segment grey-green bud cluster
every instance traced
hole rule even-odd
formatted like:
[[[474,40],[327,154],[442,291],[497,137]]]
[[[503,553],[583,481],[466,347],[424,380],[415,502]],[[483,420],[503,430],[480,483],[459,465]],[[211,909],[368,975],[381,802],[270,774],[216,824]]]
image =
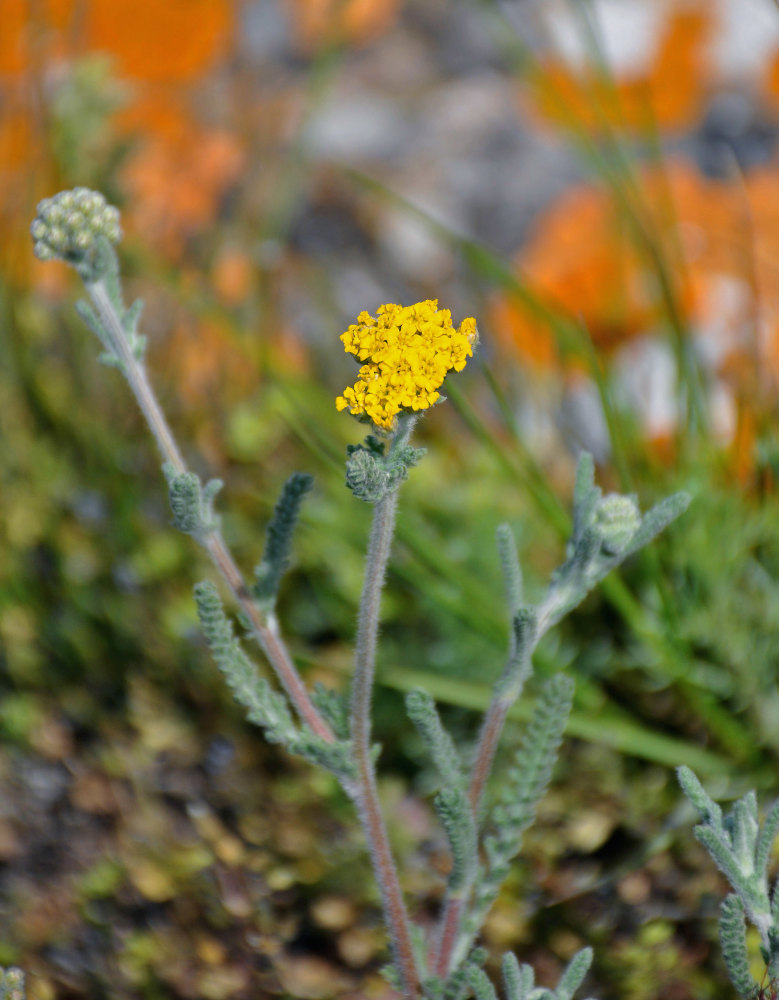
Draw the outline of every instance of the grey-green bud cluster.
[[[638,505],[633,497],[617,494],[609,494],[598,501],[595,512],[595,522],[600,530],[603,548],[607,555],[615,555],[621,552],[633,538],[641,523],[641,515]]]
[[[95,249],[100,237],[115,245],[121,238],[120,218],[118,208],[108,204],[102,194],[84,187],[74,189],[61,192],[40,202],[37,208],[37,214],[30,229],[34,244],[35,255],[41,260],[62,259],[69,263],[76,265],[87,258]]]

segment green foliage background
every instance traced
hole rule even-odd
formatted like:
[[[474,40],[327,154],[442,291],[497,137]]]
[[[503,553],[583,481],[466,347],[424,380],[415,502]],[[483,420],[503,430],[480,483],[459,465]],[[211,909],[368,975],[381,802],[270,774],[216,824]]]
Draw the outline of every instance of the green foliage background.
[[[172,530],[158,458],[118,374],[96,363],[96,345],[74,313],[75,283],[59,302],[20,286],[10,275],[0,277],[0,742],[0,917],[0,964],[24,964],[41,996],[116,996],[343,995],[360,988],[376,996],[382,943],[368,871],[347,805],[329,780],[261,745],[224,688],[198,630],[191,586],[210,572],[194,544]],[[674,459],[663,462],[647,448],[636,425],[612,403],[617,429],[613,466],[598,470],[604,486],[636,491],[643,507],[680,488],[695,496],[689,512],[543,642],[535,661],[540,680],[563,668],[578,682],[574,710],[560,768],[523,861],[487,928],[489,943],[517,950],[552,975],[583,942],[597,948],[590,992],[603,997],[730,996],[713,937],[721,886],[695,844],[669,768],[680,762],[694,767],[714,796],[774,791],[779,740],[779,503],[774,488],[776,440],[765,435],[754,488],[740,488],[704,428],[686,427]],[[493,333],[485,324],[481,353],[424,422],[417,437],[429,452],[403,489],[397,541],[385,601],[376,714],[392,832],[421,912],[433,912],[443,870],[441,838],[426,807],[410,802],[402,781],[424,793],[432,778],[418,768],[422,747],[402,711],[402,692],[420,684],[435,694],[459,740],[467,746],[504,658],[507,636],[494,529],[505,520],[516,530],[529,590],[538,592],[561,556],[570,502],[572,454],[538,461],[513,419],[523,379],[499,364]],[[264,529],[282,484],[294,470],[312,472],[317,484],[303,511],[292,570],[283,586],[278,613],[307,679],[346,685],[369,513],[343,486],[345,448],[362,430],[332,405],[350,370],[336,340],[344,323],[326,292],[327,272],[314,260],[304,273],[332,340],[313,346],[307,372],[291,372],[253,332],[253,319],[279,305],[262,283],[253,302],[227,309],[204,284],[194,291],[150,247],[130,241],[123,264],[158,330],[176,310],[227,319],[239,347],[260,359],[260,382],[191,408],[151,349],[151,374],[194,468],[228,484],[219,505],[228,540],[248,571],[260,558]],[[90,151],[111,108],[70,99],[58,103],[51,173],[66,183],[88,179],[112,193],[120,150],[109,144],[86,179],[79,149]],[[504,260],[438,227],[437,237],[458,249],[458,267],[479,318],[492,291],[518,284]],[[590,364],[590,347],[553,314],[545,322]],[[388,192],[345,174],[363,199],[390,198]],[[342,922],[322,914],[321,898],[348,903]],[[213,253],[218,232],[191,248],[200,265]],[[299,982],[302,953],[321,961],[306,967],[314,985]],[[87,70],[72,84],[76,97],[93,89]],[[270,219],[283,244],[290,219]],[[297,162],[292,184],[306,185],[306,165]],[[311,73],[338,68],[332,52]],[[227,207],[219,227],[237,226]],[[519,709],[525,719],[537,687]]]

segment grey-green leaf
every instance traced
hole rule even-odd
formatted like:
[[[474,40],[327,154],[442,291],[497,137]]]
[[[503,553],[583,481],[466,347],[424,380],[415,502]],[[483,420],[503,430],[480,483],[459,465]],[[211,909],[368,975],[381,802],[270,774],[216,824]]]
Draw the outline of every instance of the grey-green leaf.
[[[440,775],[444,787],[464,789],[466,781],[459,755],[449,734],[444,728],[432,697],[425,690],[415,689],[407,694],[406,699],[407,714],[417,729]]]
[[[272,689],[266,680],[261,677],[255,664],[246,656],[234,634],[232,624],[226,616],[216,587],[209,580],[197,584],[195,588],[195,598],[201,626],[209,647],[235,698],[246,709],[248,720],[263,728],[267,739],[271,742],[281,743],[294,749],[294,745],[301,737],[292,718],[285,695]]]
[[[522,605],[523,595],[523,582],[521,568],[518,557],[516,542],[514,534],[508,524],[501,524],[496,530],[496,539],[503,576],[507,602],[511,619],[516,615]]]
[[[449,894],[453,897],[466,894],[472,885],[478,863],[478,842],[476,826],[472,810],[466,793],[463,789],[450,787],[441,789],[434,801],[435,808],[446,834],[452,857],[452,867],[448,882]]]
[[[498,1000],[496,990],[483,970],[476,968],[470,968],[468,975],[468,980],[474,992],[475,1000]]]
[[[588,947],[580,950],[571,960],[560,979],[556,992],[558,1000],[571,1000],[583,981],[592,963],[593,957],[593,950]]]
[[[719,922],[721,949],[730,978],[740,997],[746,1000],[753,997],[757,985],[750,972],[746,938],[745,913],[743,904],[736,894],[730,893],[721,905]]]
[[[253,595],[260,606],[267,610],[271,610],[275,604],[281,580],[289,565],[293,536],[304,497],[312,489],[313,477],[303,473],[295,473],[285,483],[271,519],[266,530],[266,540],[262,559],[255,571],[255,582],[252,588]]]
[[[645,514],[639,527],[626,551],[625,556],[632,554],[650,542],[687,509],[691,501],[691,496],[685,492],[679,492],[661,501]]]

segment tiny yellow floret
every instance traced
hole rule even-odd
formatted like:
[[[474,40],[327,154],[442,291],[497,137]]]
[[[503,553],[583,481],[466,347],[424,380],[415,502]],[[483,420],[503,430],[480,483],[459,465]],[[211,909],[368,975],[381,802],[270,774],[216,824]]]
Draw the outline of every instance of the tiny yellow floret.
[[[464,319],[459,328],[453,327],[450,310],[439,310],[437,300],[427,300],[408,307],[390,304],[380,306],[375,317],[364,311],[341,337],[346,352],[354,355],[362,364],[355,385],[345,389],[343,395],[335,398],[338,411],[348,408],[354,416],[367,415],[375,425],[386,430],[392,430],[396,415],[402,411],[418,411],[428,408],[440,398],[439,390],[448,372],[462,370],[479,339],[475,318]]]

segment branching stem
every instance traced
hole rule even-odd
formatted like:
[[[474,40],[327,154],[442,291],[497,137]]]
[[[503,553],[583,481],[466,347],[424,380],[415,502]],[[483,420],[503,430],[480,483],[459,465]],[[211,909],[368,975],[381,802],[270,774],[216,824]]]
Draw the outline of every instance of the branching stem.
[[[496,696],[492,702],[483,723],[476,756],[469,781],[468,797],[474,816],[477,820],[481,799],[489,774],[508,710],[513,702]],[[435,961],[435,974],[445,980],[449,973],[452,956],[457,944],[463,914],[469,895],[464,893],[455,897],[447,893],[444,901],[440,923],[441,927],[437,955]]]
[[[353,793],[364,828],[378,882],[395,955],[407,1000],[417,1000],[420,990],[409,930],[409,922],[380,806],[371,752],[371,702],[381,594],[392,541],[398,490],[393,490],[376,505],[359,616],[352,701],[351,729],[359,778],[358,785]],[[205,538],[205,548],[224,581],[245,614],[261,647],[303,721],[318,735],[329,742],[334,739],[332,732],[316,710],[280,636],[257,607],[235,562],[220,533],[216,529]],[[86,284],[87,290],[135,397],[165,461],[181,476],[188,470],[142,365],[134,356],[104,281]],[[407,421],[398,431],[393,446],[407,441],[413,421]]]
[[[94,305],[103,327],[110,336],[112,348],[122,365],[122,369],[164,459],[173,466],[178,476],[188,471],[185,463],[141,363],[137,360],[130,349],[120,318],[117,314],[104,280],[85,283],[86,289]]]
[[[316,710],[283,642],[275,630],[271,628],[254,602],[239,569],[219,532],[213,530],[205,540],[205,547],[213,563],[249,621],[255,637],[302,720],[319,736],[330,743],[334,740],[331,730]],[[112,349],[121,363],[122,369],[164,459],[180,476],[188,471],[186,465],[142,365],[132,352],[104,281],[86,282],[86,288],[104,328],[110,337]]]
[[[521,683],[506,686],[499,684],[482,724],[476,754],[470,776],[468,794],[470,805],[477,823],[481,802],[508,712],[521,693]],[[455,897],[447,893],[444,901],[440,923],[439,943],[434,965],[436,975],[445,980],[449,974],[453,955],[457,947],[461,923],[468,897],[467,891]],[[522,676],[524,672],[520,671],[517,676]],[[526,655],[531,656],[532,648]]]

